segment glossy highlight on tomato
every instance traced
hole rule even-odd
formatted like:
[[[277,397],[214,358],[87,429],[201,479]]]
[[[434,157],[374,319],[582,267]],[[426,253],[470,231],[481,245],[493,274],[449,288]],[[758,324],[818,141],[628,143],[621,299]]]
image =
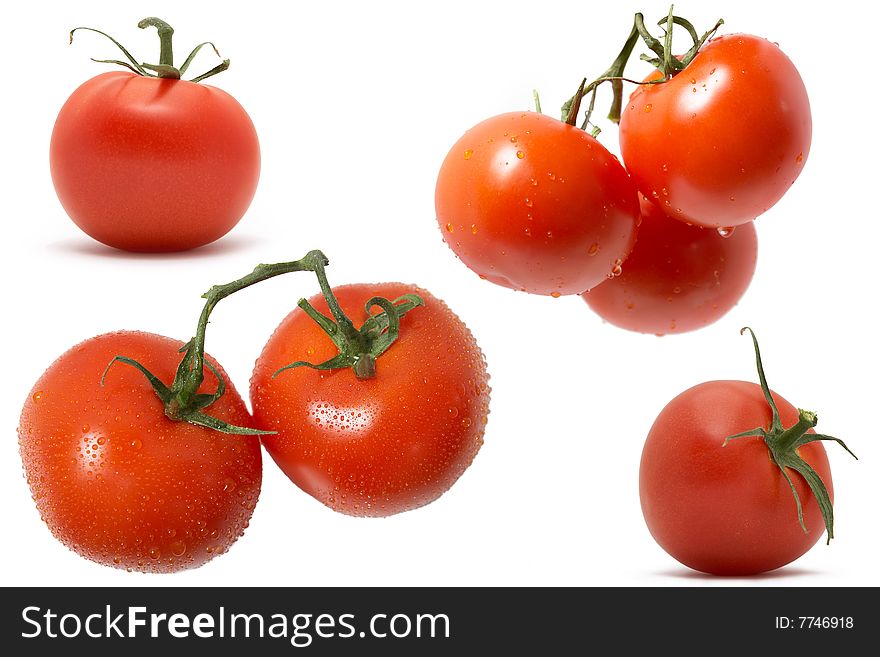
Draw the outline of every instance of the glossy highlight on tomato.
[[[556,296],[582,293],[614,274],[629,253],[635,240],[639,209],[635,188],[620,163],[599,142],[582,130],[542,114],[530,112],[512,112],[487,119],[467,131],[450,150],[441,167],[435,189],[436,216],[443,238],[462,261],[483,278],[508,288],[537,294]]]
[[[622,158],[639,191],[670,217],[696,225],[715,228],[738,226],[753,220],[778,202],[799,176],[809,155],[812,132],[810,105],[805,86],[795,66],[776,44],[760,37],[744,34],[729,34],[710,39],[686,68],[664,83],[639,85],[625,104],[619,131]],[[661,79],[657,71],[646,80]]]
[[[158,378],[171,381],[180,361],[181,342],[150,333],[123,331],[101,335],[80,343],[59,357],[36,382],[23,407],[18,434],[25,475],[42,519],[58,540],[85,558],[107,566],[136,571],[164,573],[197,567],[228,550],[248,525],[260,492],[262,473],[260,444],[258,437],[225,434],[183,422],[173,422],[164,416],[163,405],[142,373],[120,362],[108,370],[102,387],[101,375],[115,356],[123,353],[147,365]],[[223,420],[245,426],[253,422],[242,400],[217,362],[207,357],[227,383],[226,393],[211,406],[211,412]],[[213,392],[211,376],[201,392]]]
[[[749,223],[721,231],[689,225],[669,218],[657,207],[641,197],[642,220],[636,244],[618,276],[608,280],[582,295],[589,306],[606,321],[616,326],[633,331],[661,335],[697,330],[714,322],[731,310],[746,292],[755,271],[757,260],[757,239],[754,224]]]
[[[61,109],[53,129],[50,146],[50,172],[60,203],[77,226],[97,241],[119,249],[140,252],[165,252],[191,249],[213,242],[229,232],[242,218],[254,197],[260,173],[260,150],[256,131],[250,117],[233,97],[219,88],[184,80],[148,77],[118,70],[97,75],[76,89]]]
[[[400,336],[377,361],[374,378],[358,379],[350,367],[322,372],[305,367],[275,372],[296,361],[322,362],[336,355],[336,347],[321,328],[299,308],[288,315],[271,336],[255,364],[250,390],[256,427],[278,433],[261,437],[268,453],[297,486],[336,511],[355,516],[386,516],[421,507],[437,499],[465,472],[481,447],[489,410],[489,379],[483,354],[469,330],[444,302],[416,286],[398,283],[348,285],[332,288],[342,309],[358,327],[367,317],[364,306],[374,295],[394,299],[406,294],[418,294],[425,303],[400,319]],[[329,307],[321,294],[308,301],[326,316]]]

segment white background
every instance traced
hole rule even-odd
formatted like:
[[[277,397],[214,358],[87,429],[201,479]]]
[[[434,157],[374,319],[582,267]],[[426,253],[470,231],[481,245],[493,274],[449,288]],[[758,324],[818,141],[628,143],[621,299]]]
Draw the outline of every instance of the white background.
[[[426,3],[90,2],[79,0],[47,8],[41,3],[12,3],[1,50],[6,71],[2,88],[3,291],[0,497],[3,501],[2,582],[7,585],[787,585],[878,585],[877,398],[876,252],[878,241],[875,52],[865,31],[880,18],[874,5],[836,1],[832,16],[818,3],[680,2],[676,8],[702,31],[723,16],[722,33],[749,32],[777,41],[799,68],[811,97],[814,129],[812,149],[803,174],[784,199],[757,222],[760,250],[757,274],[743,301],[718,323],[697,333],[662,338],[629,333],[602,323],[578,297],[555,299],[518,294],[479,280],[443,244],[434,218],[433,191],[437,170],[448,149],[469,126],[497,113],[532,108],[532,88],[540,90],[544,111],[553,115],[582,79],[601,74],[620,49],[638,9],[653,23],[669,9],[663,2],[620,3],[495,1]],[[356,519],[334,513],[297,489],[266,458],[263,492],[250,527],[229,553],[196,570],[168,576],[131,574],[87,562],[57,542],[39,519],[21,472],[15,432],[22,403],[39,374],[61,353],[84,338],[115,329],[139,329],[186,339],[192,334],[206,288],[244,275],[257,263],[296,259],[314,247],[329,254],[331,283],[401,280],[421,284],[446,301],[472,329],[486,354],[492,376],[492,409],[483,448],[473,465],[446,495],[423,509],[386,519]],[[155,30],[139,31],[135,23],[150,14],[173,24],[178,57],[202,40],[213,40],[233,66],[209,82],[232,93],[248,109],[262,140],[263,170],[256,199],[238,228],[215,245],[176,256],[135,256],[95,244],[70,222],[55,197],[48,170],[48,141],[56,113],[76,85],[107,68],[88,59],[118,56],[111,43],[83,32],[70,47],[66,35],[73,26],[90,25],[113,34],[142,60],[154,61],[159,50]],[[643,440],[656,415],[673,396],[698,382],[721,378],[756,380],[751,344],[737,330],[747,323],[759,334],[770,384],[792,403],[819,412],[819,430],[845,438],[861,461],[829,444],[836,494],[836,538],[829,548],[822,541],[794,565],[756,578],[722,580],[693,573],[667,556],[650,538],[641,515],[636,486]],[[300,297],[317,290],[310,275],[293,275],[265,283],[222,303],[214,314],[207,345],[245,393],[253,363],[270,332]],[[616,128],[605,123],[602,142],[616,151]],[[205,51],[191,70],[206,70],[216,63]],[[641,78],[648,66],[634,60],[627,74]]]

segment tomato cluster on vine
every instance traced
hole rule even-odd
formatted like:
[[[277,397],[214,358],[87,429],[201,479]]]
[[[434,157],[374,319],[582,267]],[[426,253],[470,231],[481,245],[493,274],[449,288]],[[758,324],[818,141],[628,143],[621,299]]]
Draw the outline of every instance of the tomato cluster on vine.
[[[262,480],[261,444],[294,484],[329,507],[347,515],[381,517],[408,511],[435,501],[466,471],[481,448],[489,411],[489,379],[483,354],[470,331],[444,302],[417,286],[395,283],[330,287],[324,269],[328,262],[321,251],[312,251],[299,261],[258,266],[249,276],[210,289],[193,338],[185,343],[150,333],[127,331],[103,334],[79,343],[54,361],[35,384],[22,410],[18,433],[25,474],[41,516],[57,539],[86,558],[112,567],[149,572],[170,572],[199,566],[224,552],[244,533],[257,502]],[[295,271],[315,272],[322,294],[300,302],[268,339],[250,381],[251,414],[222,367],[204,351],[207,322],[217,303],[235,292],[272,277]]]
[[[772,207],[794,183],[806,163],[811,141],[811,113],[805,86],[796,68],[775,43],[749,34],[714,35],[722,20],[700,38],[689,22],[671,13],[663,22],[663,43],[649,34],[639,13],[624,47],[610,68],[591,84],[582,83],[575,96],[564,105],[562,121],[534,112],[509,113],[489,118],[466,132],[450,150],[440,169],[435,190],[436,217],[445,240],[459,258],[482,278],[515,290],[554,296],[578,294],[606,321],[629,330],[663,335],[698,329],[719,319],[741,299],[754,275],[758,246],[752,221]],[[588,132],[599,86],[610,82],[614,95],[609,119],[619,123],[621,162],[595,138],[598,129]],[[654,52],[654,69],[623,102],[624,67],[640,39]],[[694,45],[679,58],[671,55],[673,27],[686,28]],[[590,100],[581,127],[575,126],[582,103]]]

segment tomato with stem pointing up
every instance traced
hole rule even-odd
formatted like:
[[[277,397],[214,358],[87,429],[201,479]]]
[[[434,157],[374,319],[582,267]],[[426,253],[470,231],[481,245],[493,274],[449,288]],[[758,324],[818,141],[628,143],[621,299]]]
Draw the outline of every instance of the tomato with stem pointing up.
[[[262,438],[267,451],[284,472],[300,488],[336,511],[355,516],[387,516],[421,507],[437,499],[455,483],[473,461],[482,444],[489,411],[489,387],[485,359],[471,332],[446,304],[422,288],[399,283],[349,285],[331,288],[321,275],[322,294],[300,302],[272,334],[255,364],[250,391],[256,427],[275,432]]]
[[[263,280],[288,272],[310,270],[323,255],[313,251],[299,261],[257,266],[251,274],[207,291],[194,337],[185,343],[152,333],[124,331],[100,335],[80,343],[60,356],[36,382],[22,410],[18,434],[25,475],[42,518],[59,541],[86,558],[116,568],[162,573],[200,566],[228,549],[248,525],[260,491],[262,475],[260,435],[247,408],[220,365],[204,352],[207,326],[215,305],[227,296]]]
[[[801,174],[810,150],[812,131],[810,105],[805,86],[794,64],[775,43],[749,34],[729,34],[715,37],[706,43],[685,67],[661,83],[638,85],[625,105],[620,121],[620,145],[623,160],[638,189],[668,216],[692,224],[714,228],[735,227],[752,221],[779,201]],[[659,80],[662,74],[655,72],[646,81]]]
[[[778,568],[800,557],[816,543],[825,530],[829,543],[834,533],[832,478],[824,442],[837,442],[851,454],[841,439],[814,432],[818,419],[814,412],[797,409],[767,386],[756,338],[752,334],[760,384],[742,381],[710,381],[692,387],[670,401],[655,420],[644,445],[639,474],[639,490],[642,510],[650,533],[664,550],[687,567],[717,575],[752,575]]]
[[[118,364],[101,376],[117,355],[123,354],[145,365],[158,378],[170,381],[179,365],[181,342],[155,334],[123,330],[89,339],[60,356],[36,382],[23,408],[19,428],[19,443],[26,476],[40,515],[56,538],[80,555],[104,565],[147,572],[169,572],[196,567],[227,551],[248,525],[260,491],[262,470],[259,440],[256,436],[223,434],[199,425],[169,420],[150,382],[136,369]],[[208,395],[219,380],[227,390],[211,407],[216,417],[228,423],[245,426],[253,422],[243,402],[216,361],[207,358],[218,380],[205,382],[197,392]]]
[[[260,149],[254,125],[243,107],[229,93],[198,81],[228,68],[228,59],[211,71],[192,80],[180,79],[203,44],[197,47],[179,69],[172,66],[171,29],[164,21],[153,18],[141,21],[140,27],[156,26],[163,44],[159,65],[140,64],[116,42],[130,62],[114,61],[132,70],[102,73],[80,85],[63,105],[56,120],[50,143],[50,172],[60,202],[74,223],[95,240],[119,249],[141,252],[183,251],[211,243],[229,232],[244,215],[255,193],[260,171]]]
[[[636,13],[628,39],[610,67],[583,90],[591,99],[582,127],[589,127],[598,85],[611,83],[614,96],[608,118],[618,123],[622,160],[639,191],[669,217],[702,227],[729,228],[751,222],[780,200],[800,174],[809,154],[812,134],[811,110],[807,93],[799,71],[775,42],[748,34],[713,35],[724,22],[720,20],[700,37],[689,20],[673,14],[672,8],[658,24],[664,33],[658,39],[648,31],[642,13]],[[642,56],[657,69],[645,78],[624,103],[623,86],[626,65],[640,39],[655,56]],[[675,27],[687,31],[693,46],[680,57],[672,53],[672,40]],[[563,116],[569,114],[574,98],[563,105]]]

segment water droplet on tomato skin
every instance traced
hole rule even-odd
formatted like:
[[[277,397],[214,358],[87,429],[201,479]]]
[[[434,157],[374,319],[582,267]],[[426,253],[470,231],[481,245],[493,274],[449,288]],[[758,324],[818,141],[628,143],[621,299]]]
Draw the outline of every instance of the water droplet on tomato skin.
[[[588,256],[595,256],[599,251],[599,245],[597,242],[593,242],[590,246],[587,251]]]
[[[559,298],[561,297],[561,293],[555,291],[549,294],[553,298]]]
[[[42,398],[44,394],[43,391],[37,391],[33,393],[32,398],[34,402],[39,402]]]
[[[525,153],[522,151],[518,150],[517,152],[516,150],[516,156],[518,159],[522,159],[525,157]]]
[[[476,224],[472,224],[471,227],[471,233],[474,235],[478,234],[477,233],[477,228]]]
[[[524,202],[527,207],[533,207],[533,202],[530,198],[526,197]]]
[[[650,113],[652,110],[653,109],[653,105],[649,103],[644,106],[644,112],[646,113]]]
[[[720,237],[725,238],[729,238],[735,232],[735,227],[720,227],[716,230]]]
[[[445,226],[446,231],[450,233],[452,233],[454,230],[454,225],[451,223],[447,223]]]
[[[141,449],[143,445],[141,440],[136,438],[130,441],[130,445],[133,449],[137,450]]]
[[[473,155],[473,150],[471,149],[466,149],[464,152],[464,159],[467,160],[471,159]]]

